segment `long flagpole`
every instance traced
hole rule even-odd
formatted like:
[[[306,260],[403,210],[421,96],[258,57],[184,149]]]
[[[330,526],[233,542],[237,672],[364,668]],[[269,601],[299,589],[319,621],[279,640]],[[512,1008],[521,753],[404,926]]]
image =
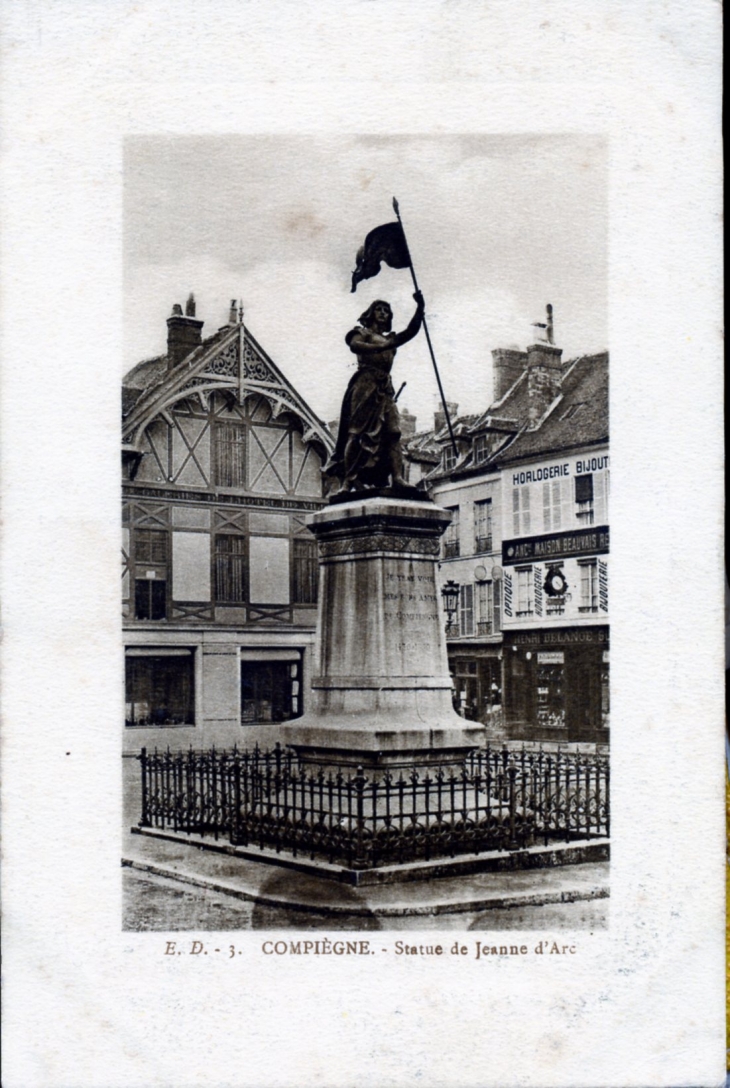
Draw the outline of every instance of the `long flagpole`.
[[[436,378],[447,425],[455,456],[458,458],[458,451],[442,384],[430,338],[430,337],[424,312],[423,321],[423,326]],[[407,252],[410,270],[415,290],[419,292],[419,288],[408,245],[397,199],[393,196],[393,207],[402,230]]]

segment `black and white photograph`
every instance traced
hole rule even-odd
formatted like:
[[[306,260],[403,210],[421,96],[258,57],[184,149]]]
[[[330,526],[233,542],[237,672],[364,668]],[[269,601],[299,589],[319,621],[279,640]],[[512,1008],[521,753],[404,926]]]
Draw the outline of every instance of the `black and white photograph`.
[[[609,460],[605,139],[588,136],[352,136],[333,138],[129,138],[124,161],[125,373],[122,384],[125,882],[124,927],[130,929],[596,929],[608,925],[610,815]]]
[[[724,723],[721,12],[714,0],[419,0],[108,0],[6,0],[0,15],[0,445],[3,995],[2,1085],[14,1088],[713,1088],[726,1077],[726,727]]]

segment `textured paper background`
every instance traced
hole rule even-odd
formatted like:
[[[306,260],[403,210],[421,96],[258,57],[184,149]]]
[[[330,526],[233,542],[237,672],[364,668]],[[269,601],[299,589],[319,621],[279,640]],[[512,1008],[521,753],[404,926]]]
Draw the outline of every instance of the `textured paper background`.
[[[722,572],[719,77],[720,8],[714,2],[404,3],[55,3],[9,2],[4,5],[2,198],[3,440],[5,1084],[10,1088],[107,1086],[478,1085],[590,1086],[717,1085],[723,1077]],[[570,959],[477,962],[263,958],[263,933],[237,934],[247,953],[232,963],[164,958],[161,934],[121,934],[119,844],[121,698],[118,603],[118,413],[122,339],[122,138],[131,133],[602,132],[610,139],[610,298],[612,509],[613,860],[610,931],[576,937],[579,953]]]

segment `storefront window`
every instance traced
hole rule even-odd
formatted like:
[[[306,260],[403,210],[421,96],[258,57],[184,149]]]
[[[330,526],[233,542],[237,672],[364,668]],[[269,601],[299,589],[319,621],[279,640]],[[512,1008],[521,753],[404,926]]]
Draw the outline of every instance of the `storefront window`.
[[[126,673],[126,726],[155,726],[194,725],[194,676],[192,651],[159,651],[155,653],[128,651],[125,659]]]
[[[241,721],[243,725],[282,722],[300,716],[302,712],[301,697],[301,661],[258,660],[241,662]]]
[[[537,670],[537,700],[536,707],[538,724],[543,727],[553,729],[562,729],[566,726],[563,681],[564,656],[562,652],[547,653],[538,653]]]

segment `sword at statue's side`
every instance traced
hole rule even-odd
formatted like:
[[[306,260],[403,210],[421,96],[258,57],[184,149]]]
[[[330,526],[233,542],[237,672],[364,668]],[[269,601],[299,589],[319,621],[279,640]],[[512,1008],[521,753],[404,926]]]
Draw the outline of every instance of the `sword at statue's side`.
[[[455,456],[458,460],[458,450],[455,439],[442,384],[430,338],[425,313],[423,319],[423,327],[435,373],[444,413]],[[408,245],[397,199],[393,196],[393,207],[402,231],[414,287],[417,292],[419,288]]]

